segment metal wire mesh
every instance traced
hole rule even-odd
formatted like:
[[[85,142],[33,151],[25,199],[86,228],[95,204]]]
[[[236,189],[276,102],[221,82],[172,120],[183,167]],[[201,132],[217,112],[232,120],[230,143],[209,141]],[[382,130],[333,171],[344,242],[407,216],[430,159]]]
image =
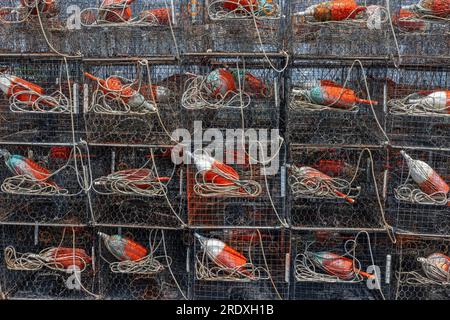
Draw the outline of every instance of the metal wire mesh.
[[[310,7],[326,3],[321,0],[294,0],[289,2],[290,6],[290,40],[289,44],[292,53],[297,56],[308,56],[315,57],[319,56],[328,57],[380,57],[389,55],[392,49],[392,38],[388,23],[386,1],[380,0],[356,1],[357,5],[366,8],[366,10],[351,10],[345,16],[342,12],[342,19],[329,20],[313,10],[315,16],[307,13]],[[330,16],[340,16],[332,13]],[[333,3],[328,5],[333,8]]]
[[[233,2],[229,2],[222,0],[202,0],[200,1],[188,1],[187,5],[188,9],[189,33],[185,38],[187,52],[191,52],[194,48],[198,52],[214,51],[219,52],[278,52],[284,48],[284,43],[282,31],[283,21],[281,17],[283,13],[284,1],[275,0],[267,2],[264,8],[256,8],[261,6],[253,6],[254,12],[251,6],[243,10],[239,10],[239,6],[234,6]]]
[[[85,270],[79,273],[78,280],[76,274],[67,270],[71,267],[66,265],[60,270],[55,270],[44,266],[40,269],[31,270],[19,269],[8,269],[4,260],[2,260],[1,268],[4,278],[4,288],[7,299],[92,299],[96,289],[95,283],[96,272],[93,268],[91,262],[87,263]],[[73,247],[85,250],[87,262],[88,258],[95,259],[93,234],[89,229],[78,227],[48,227],[2,225],[2,252],[10,245],[15,249],[16,253],[29,253],[38,254],[44,249],[51,247],[61,248],[65,247],[73,250]],[[73,264],[69,260],[66,264]],[[25,263],[23,258],[20,263]],[[82,283],[80,287],[76,284]]]
[[[388,193],[387,197],[386,210],[390,223],[402,231],[419,234],[440,235],[447,235],[450,231],[450,222],[449,215],[450,211],[445,198],[443,201],[433,202],[427,197],[422,197],[421,186],[416,183],[411,177],[410,170],[406,161],[400,154],[400,149],[394,149],[390,151],[389,160],[389,172],[387,189]],[[442,151],[410,150],[404,150],[415,160],[421,160],[428,164],[442,179],[448,183],[449,179],[450,158],[448,152]],[[435,199],[440,200],[438,196]]]
[[[201,227],[206,226],[224,227],[241,226],[250,227],[279,226],[285,224],[284,204],[285,192],[284,186],[285,172],[283,164],[285,153],[279,145],[269,145],[268,156],[264,155],[266,163],[270,156],[274,160],[264,165],[260,155],[255,156],[249,146],[252,142],[243,149],[238,138],[236,146],[227,145],[225,149],[220,151],[216,155],[211,152],[210,156],[234,170],[238,177],[231,185],[227,182],[221,182],[220,177],[209,180],[209,171],[200,171],[195,160],[186,166],[186,183],[188,218],[189,225]],[[280,165],[274,172],[270,169],[277,160]],[[207,148],[203,151],[210,153]]]
[[[369,233],[370,241],[370,247],[366,233],[348,232],[306,231],[292,231],[292,239],[293,283],[292,281],[291,299],[302,300],[379,300],[384,297],[389,300],[391,287],[391,269],[390,262],[393,245],[385,233]],[[331,252],[343,256],[349,251],[345,257],[354,260],[349,254],[357,258],[353,265],[363,271],[374,274],[368,267],[374,265],[379,267],[379,289],[374,286],[375,282],[366,278],[358,280],[344,280],[334,277],[334,281],[326,281],[321,277],[316,276],[326,274],[317,268],[314,277],[308,278],[300,277],[300,271],[304,271],[302,255],[306,253]],[[357,241],[353,251],[353,240]],[[370,253],[371,247],[373,257],[373,262]]]
[[[98,261],[99,279],[99,289],[101,296],[107,299],[158,300],[183,299],[183,296],[187,297],[189,289],[188,284],[189,279],[186,271],[187,261],[187,248],[185,244],[186,235],[184,231],[153,229],[121,228],[100,228],[99,231],[110,235],[119,234],[144,246],[149,251],[150,255],[161,266],[161,270],[153,274],[136,274],[128,272],[113,272],[111,268],[111,263],[115,263],[117,260],[105,247],[103,241],[99,238],[98,248],[100,257]]]
[[[134,63],[119,64],[109,63],[99,65],[90,63],[85,66],[85,71],[102,80],[88,82],[88,88],[85,92],[85,121],[87,138],[90,143],[113,144],[142,144],[163,145],[172,144],[171,134],[180,125],[179,99],[181,85],[179,81],[180,67],[176,65],[152,64],[148,65],[149,73],[145,65]],[[99,81],[113,79],[110,77],[119,77],[121,83],[120,87],[123,91],[112,90],[99,86]],[[151,106],[147,109],[132,104],[131,100],[139,95],[146,101],[144,105]]]
[[[200,121],[203,129],[213,128],[223,130],[227,129],[268,128],[280,128],[280,105],[282,101],[281,87],[282,83],[280,74],[275,72],[264,59],[246,58],[213,58],[209,59],[194,59],[185,61],[185,71],[196,75],[196,78],[190,77],[185,80],[182,101],[183,126],[192,132],[195,130],[194,121]],[[216,85],[220,87],[225,84],[214,78],[217,72],[229,72],[233,77],[233,81],[226,96],[216,95],[212,89]],[[271,59],[276,66],[280,63],[280,59]]]
[[[429,279],[424,272],[423,265],[418,259],[425,258],[434,253],[440,253],[448,255],[449,251],[449,239],[431,239],[404,236],[398,244],[396,248],[397,255],[394,261],[394,270],[396,270],[395,281],[397,282],[395,295],[395,299],[402,300],[448,300],[450,292],[448,284],[428,283],[423,283],[417,282],[417,278],[422,281]]]
[[[191,277],[193,277],[192,298],[196,300],[211,299],[240,300],[275,300],[288,298],[288,284],[286,280],[289,252],[289,234],[280,230],[234,229],[215,229],[211,230],[195,230],[198,234],[209,239],[218,239],[241,254],[246,257],[248,263],[261,271],[258,278],[251,279],[239,277],[234,279],[222,274],[216,277],[210,278],[203,276],[203,266],[214,273],[217,266],[214,261],[206,257],[204,249],[198,239],[193,239],[190,258]]]
[[[400,54],[404,62],[415,63],[421,63],[432,60],[438,60],[447,57],[450,50],[450,42],[445,40],[448,35],[448,18],[435,16],[433,13],[427,13],[420,10],[408,9],[399,10],[403,7],[419,4],[419,1],[413,0],[400,0],[398,1],[391,1],[391,8],[397,39],[399,44]]]
[[[70,143],[79,138],[78,107],[78,101],[80,74],[80,68],[79,63],[70,61],[66,63],[60,59],[28,59],[19,61],[15,58],[1,58],[0,63],[1,77],[3,85],[0,94],[1,115],[2,119],[0,127],[0,137],[1,141],[24,142]],[[36,94],[30,93],[30,85],[39,86],[42,93]],[[21,88],[22,81],[30,82]]]
[[[90,151],[91,159],[90,163],[93,183],[91,198],[93,218],[97,223],[117,225],[136,226],[149,226],[178,227],[184,220],[184,198],[183,187],[181,179],[184,175],[183,168],[173,165],[170,156],[170,149],[158,148],[126,148],[92,147]],[[139,170],[148,174],[150,178],[138,177],[134,181],[136,173],[129,172],[130,170]],[[125,177],[121,180],[110,175],[123,173]]]
[[[311,227],[318,228],[382,228],[381,210],[377,198],[377,190],[374,184],[376,180],[379,196],[381,202],[383,197],[382,192],[383,188],[385,152],[381,149],[366,150],[357,148],[336,148],[298,147],[291,145],[290,153],[291,165],[288,171],[288,186],[291,201],[290,212],[290,222],[295,227],[307,228]],[[322,177],[316,177],[312,174],[298,175],[295,168],[310,167],[326,175]],[[372,176],[372,165],[376,176]]]
[[[337,63],[333,62],[312,64],[305,61],[296,61],[290,71],[287,131],[287,135],[291,143],[302,144],[335,145],[358,145],[362,146],[382,144],[385,139],[379,126],[383,127],[384,120],[383,107],[383,85],[372,79],[385,78],[385,68],[373,66],[364,62],[364,72],[358,63],[354,63],[350,66],[343,62]],[[321,104],[310,103],[305,99],[310,94],[307,90],[315,90],[320,87],[323,93],[324,87],[341,86],[353,90],[353,95],[361,99],[373,100],[372,107],[366,103],[354,101],[346,108],[332,106],[340,98],[341,93],[336,96],[330,95],[328,99],[332,101]],[[304,95],[298,95],[297,92],[308,92]],[[366,88],[365,79],[367,82],[369,93]],[[376,123],[378,118],[380,126]]]
[[[49,171],[48,179],[42,181],[30,179],[26,172],[11,171],[26,165],[21,162],[17,164],[16,159],[2,158],[0,165],[0,182],[1,186],[0,201],[1,205],[0,216],[1,221],[20,223],[37,223],[78,224],[87,222],[87,200],[83,189],[85,179],[83,167],[87,167],[82,154],[69,147],[47,146],[27,146],[1,145],[2,150],[7,150],[11,155],[28,158],[22,161],[31,161],[38,165],[45,170]]]
[[[392,143],[397,146],[426,147],[447,148],[450,146],[446,138],[450,132],[450,117],[442,111],[433,112],[438,108],[428,107],[422,103],[411,103],[411,101],[423,99],[435,91],[446,90],[450,84],[448,68],[437,66],[422,67],[418,66],[409,68],[393,69],[388,69],[387,91],[388,101],[387,130]],[[399,109],[399,105],[404,107]]]
[[[6,45],[2,48],[4,52],[52,52],[50,45],[56,50],[65,54],[101,57],[107,57],[129,55],[147,55],[176,54],[182,46],[181,29],[184,23],[181,0],[135,1],[129,6],[131,13],[129,20],[120,19],[120,14],[114,13],[113,9],[100,10],[102,1],[73,0],[73,1],[59,1],[56,5],[56,15],[41,14],[42,28],[36,15],[31,15],[21,23],[3,23],[0,32],[0,38]],[[8,0],[4,7],[19,7],[19,1]],[[12,21],[17,20],[16,15],[8,15],[2,19]],[[110,16],[108,21],[102,21],[100,17],[106,14]],[[45,41],[45,36],[50,44]]]

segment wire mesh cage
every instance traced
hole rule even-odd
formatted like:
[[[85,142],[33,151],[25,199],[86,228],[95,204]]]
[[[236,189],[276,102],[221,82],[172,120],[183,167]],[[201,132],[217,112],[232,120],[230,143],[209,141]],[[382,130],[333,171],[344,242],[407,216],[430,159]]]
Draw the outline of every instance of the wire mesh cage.
[[[431,0],[401,0],[397,1],[391,1],[391,8],[394,28],[399,46],[397,52],[403,62],[418,63],[432,59],[437,60],[448,58],[448,54],[450,50],[450,44],[448,40],[449,7],[447,1]]]
[[[395,299],[400,300],[448,300],[450,296],[449,271],[449,239],[444,238],[440,239],[426,238],[420,238],[408,236],[403,236],[396,247],[396,256],[394,260],[393,270],[395,270],[395,278],[396,284]]]
[[[0,140],[14,142],[35,142],[70,143],[79,138],[78,107],[78,101],[80,72],[79,63],[75,61],[66,61],[56,58],[48,58],[44,60],[30,58],[21,60],[13,58],[0,58],[0,101],[2,122],[0,126]]]
[[[93,56],[168,55],[178,54],[182,45],[181,30],[183,23],[182,0],[153,0],[133,1],[129,4],[121,0],[99,1],[78,0],[81,10],[81,29],[88,33],[86,39],[80,39],[84,55]],[[98,46],[98,39],[106,46]],[[90,45],[85,46],[86,40]]]
[[[197,300],[211,299],[234,300],[279,300],[288,299],[289,255],[290,245],[288,232],[279,230],[242,229],[215,229],[206,231],[195,231],[190,256],[193,280],[192,291],[192,299]]]
[[[374,300],[389,299],[392,288],[391,270],[392,252],[392,244],[388,236],[384,233],[314,231],[292,231],[292,247],[293,281],[291,293],[291,298],[297,300]]]
[[[0,220],[6,222],[25,223],[82,224],[87,222],[87,199],[85,195],[86,172],[85,151],[83,147],[48,146],[26,145],[1,145],[0,152],[2,159],[0,163]]]
[[[60,300],[69,299],[92,299],[96,297],[96,271],[93,267],[95,263],[94,239],[92,232],[89,228],[77,227],[70,227],[28,226],[2,225],[2,253],[3,257],[1,267],[4,279],[4,290],[7,299],[56,299]]]
[[[337,0],[333,1],[313,0],[294,0],[290,2],[290,49],[295,56],[330,57],[385,57],[390,54],[392,45],[392,32],[389,24],[388,9],[384,0]]]
[[[188,12],[189,30],[194,32],[187,35],[185,41],[187,50],[194,49],[202,49],[194,46],[192,42],[201,43],[204,49],[199,52],[211,51],[216,52],[278,52],[284,49],[283,26],[283,15],[285,2],[281,0],[247,1],[246,2],[235,0],[188,0]]]
[[[189,290],[189,279],[187,273],[187,248],[185,244],[186,235],[184,231],[156,229],[118,228],[100,228],[98,233],[99,271],[99,287],[100,294],[104,299],[137,300],[179,300],[188,298]]]
[[[287,180],[290,193],[290,222],[294,227],[305,228],[350,228],[379,229],[383,227],[383,190],[385,153],[383,149],[337,148],[298,147],[291,145],[290,150],[291,165],[288,170],[288,176]]]
[[[52,52],[52,48],[61,52],[68,54],[74,54],[80,50],[79,42],[80,30],[78,32],[68,31],[69,20],[69,16],[73,16],[74,12],[67,7],[74,5],[76,1],[38,0],[3,0],[0,5],[0,40],[2,44],[1,53],[45,53]]]
[[[448,89],[450,85],[449,70],[444,66],[423,65],[406,68],[388,70],[387,91],[388,106],[387,123],[387,131],[392,143],[397,146],[449,148],[450,144],[447,138],[450,133],[450,118],[448,114]]]
[[[98,64],[94,62],[85,65],[85,123],[88,142],[98,144],[126,144],[165,145],[173,143],[171,136],[172,132],[180,126],[179,97],[181,93],[181,82],[182,77],[179,65],[167,64],[147,64],[146,59],[138,62],[125,62],[121,64],[109,62]]]
[[[234,226],[249,227],[261,227],[285,225],[284,201],[285,195],[284,181],[285,175],[283,145],[278,145],[279,141],[273,141],[268,147],[266,155],[255,155],[254,149],[255,145],[250,143],[241,148],[238,139],[237,146],[232,147],[228,143],[225,149],[207,148],[194,150],[187,159],[186,178],[186,184],[188,219],[189,225],[200,227],[230,227]]]
[[[306,61],[296,61],[290,71],[290,75],[287,128],[289,141],[298,144],[355,145],[381,145],[386,139],[383,134],[384,126],[383,97],[383,84],[378,81],[372,81],[376,78],[385,78],[385,68],[367,63],[363,66],[358,61],[348,65],[343,61],[328,62],[312,64]]]
[[[280,128],[280,106],[282,99],[282,86],[281,75],[273,70],[265,59],[257,58],[212,58],[207,61],[203,59],[193,59],[185,62],[186,66],[186,78],[181,100],[182,110],[185,127],[192,131],[197,130],[194,126],[196,121],[201,123],[203,129],[213,128],[217,129],[238,128]],[[272,59],[273,63],[277,65],[280,59]]]
[[[436,235],[450,235],[450,209],[448,205],[449,201],[448,197],[450,176],[450,153],[443,151],[417,150],[407,149],[391,149],[389,157],[389,172],[387,189],[388,193],[386,208],[387,214],[390,224],[395,225],[397,229],[410,233]]]
[[[184,223],[185,217],[185,196],[182,178],[185,174],[183,166],[176,166],[171,160],[171,149],[161,148],[92,147],[90,151],[91,161],[90,161],[92,180],[91,199],[93,218],[97,224],[133,226],[148,226],[177,227]]]

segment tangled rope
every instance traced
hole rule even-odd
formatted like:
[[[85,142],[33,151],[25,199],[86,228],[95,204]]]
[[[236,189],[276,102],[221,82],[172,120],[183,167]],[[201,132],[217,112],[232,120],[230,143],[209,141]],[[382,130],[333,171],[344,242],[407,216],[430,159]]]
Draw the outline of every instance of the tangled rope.
[[[120,89],[113,89],[106,87],[99,81],[97,81],[97,88],[92,94],[91,104],[88,111],[101,114],[128,115],[138,115],[155,114],[157,111],[157,106],[150,101],[145,100],[155,108],[152,110],[144,107],[144,102],[138,107],[134,107],[125,101],[133,97],[122,93],[127,89],[132,89],[133,93],[139,94],[141,86],[141,79],[133,81],[123,77],[113,76],[122,82],[127,84],[122,85]],[[137,85],[136,90],[131,88]],[[103,90],[107,92],[102,92]]]
[[[13,172],[17,175],[5,179],[0,188],[3,192],[12,194],[25,195],[55,196],[76,196],[82,193],[85,186],[83,175],[83,173],[78,170],[76,155],[82,155],[78,147],[72,149],[67,161],[63,166],[49,174],[47,176],[44,180],[39,180],[25,174],[21,174],[17,171]],[[71,192],[67,189],[57,185],[51,182],[53,178],[66,169],[72,169],[75,173],[80,189],[76,192]],[[73,159],[75,162],[75,167],[69,164]]]
[[[134,169],[133,172],[128,174],[123,172],[112,173],[107,176],[101,177],[94,181],[94,186],[100,186],[107,190],[106,192],[93,188],[97,193],[106,195],[109,194],[136,195],[155,197],[154,196],[162,197],[167,191],[167,186],[158,180],[151,170],[148,171],[141,168],[136,171],[144,171],[148,174],[137,179],[131,179],[135,174]]]
[[[439,285],[446,286],[450,285],[450,272],[447,272],[438,267],[434,263],[429,262],[427,258],[420,257],[416,260],[422,264],[422,270],[425,276],[417,271],[404,272],[400,271],[396,272],[396,275],[400,283],[411,285]]]
[[[211,97],[212,93],[210,89],[207,87],[206,82],[207,78],[203,76],[197,76],[187,81],[187,88],[182,95],[181,104],[184,108],[190,110],[213,109],[229,108],[230,109],[242,109],[247,107],[251,104],[251,99],[249,95],[241,90],[234,92],[227,92],[227,94],[216,99]]]
[[[442,192],[437,192],[430,194],[428,194],[419,189],[416,184],[405,183],[394,189],[394,195],[397,200],[416,204],[435,205],[441,205],[439,206],[447,205],[450,199],[449,199],[447,194]],[[407,182],[410,180],[407,178]]]
[[[35,10],[40,13],[41,9],[38,7],[42,0],[35,0],[32,2],[29,0],[27,1],[22,1],[20,7],[0,7],[0,23],[5,24],[20,24],[29,21],[32,15],[32,11]],[[16,17],[16,19],[6,20],[2,17],[11,15]]]
[[[322,177],[311,174],[310,170],[302,170],[294,165],[291,168],[291,174],[289,175],[288,182],[291,188],[291,192],[294,198],[294,199],[305,198],[343,198],[335,193],[338,191],[350,199],[355,199],[359,196],[361,189],[360,187],[352,187],[352,184],[355,179],[359,169],[356,170],[355,175],[350,182],[341,178],[333,178],[325,179]]]
[[[242,5],[239,1],[236,1],[236,9],[232,10],[224,10],[224,4],[231,1],[223,0],[214,0],[209,3],[207,10],[209,16],[211,20],[215,21],[222,20],[247,19],[253,17],[259,20],[273,20],[280,19],[281,15],[278,4],[274,2],[268,2],[271,7],[271,11],[267,11],[267,10],[263,8],[256,10],[253,9],[253,5],[251,4],[247,7]]]
[[[116,262],[109,262],[104,258],[102,257],[109,265],[111,272],[116,273],[130,274],[149,275],[154,275],[163,271],[166,267],[170,268],[172,261],[171,257],[167,256],[167,250],[166,252],[163,236],[158,240],[158,234],[160,230],[153,229],[149,234],[149,243],[150,249],[148,255],[138,260],[134,261],[129,260]],[[157,251],[162,244],[163,246],[164,256],[156,256]],[[165,260],[165,265],[162,261]]]
[[[26,90],[17,92],[11,96],[9,101],[10,105],[10,109],[12,112],[37,113],[72,113],[72,107],[69,102],[69,99],[60,91],[56,91],[50,95],[43,95],[31,90]],[[36,100],[33,101],[30,106],[30,101],[21,101],[20,97],[25,95],[26,96],[37,96]]]
[[[194,179],[195,183],[193,189],[196,194],[203,197],[216,197],[220,196],[235,197],[258,197],[262,192],[262,188],[259,182],[252,180],[237,180],[232,175],[222,171],[215,167],[210,169],[196,172]],[[226,179],[228,182],[224,184],[213,181],[206,181],[205,176],[206,172],[214,173],[219,177]],[[207,150],[196,150],[194,154],[201,152],[207,153]]]
[[[416,114],[431,114],[437,116],[441,116],[445,117],[450,115],[447,113],[448,107],[438,108],[434,107],[429,101],[431,100],[423,99],[421,101],[414,103],[408,103],[412,99],[416,99],[421,96],[415,93],[414,93],[404,98],[398,99],[393,99],[388,102],[388,106],[391,114],[409,114],[407,115]]]
[[[15,247],[9,246],[4,249],[5,258],[4,258],[8,269],[12,270],[33,271],[40,270],[45,267],[52,270],[64,272],[67,270],[61,262],[55,261],[55,254],[61,248],[57,247],[51,247],[43,250],[36,254],[34,253],[22,253],[16,252]],[[76,250],[73,251],[62,256],[58,256],[58,259],[71,259],[81,261],[83,265],[83,267],[80,272],[84,271],[89,263],[84,257],[78,254]]]

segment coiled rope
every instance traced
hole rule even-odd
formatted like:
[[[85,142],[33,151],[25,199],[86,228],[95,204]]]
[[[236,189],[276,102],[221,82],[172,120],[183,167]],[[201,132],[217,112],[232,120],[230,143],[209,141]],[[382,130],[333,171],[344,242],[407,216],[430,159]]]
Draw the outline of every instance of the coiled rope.
[[[195,183],[193,189],[196,194],[203,197],[216,197],[220,196],[235,197],[258,197],[262,192],[262,188],[259,182],[252,180],[236,180],[233,176],[213,167],[214,168],[204,171],[197,171],[194,178]],[[205,172],[212,172],[222,178],[226,179],[230,182],[226,184],[215,183],[217,182],[213,181],[210,182],[205,180]],[[209,156],[208,152],[205,150],[194,150],[194,155],[200,152],[204,153]]]
[[[414,103],[408,102],[412,99],[417,99],[418,95],[415,93],[412,94],[400,99],[393,99],[388,101],[389,112],[392,114],[405,114],[409,115],[418,114],[431,114],[435,116],[441,116],[446,117],[450,116],[449,114],[447,114],[448,107],[438,108],[434,107],[427,99]]]
[[[182,96],[181,105],[186,109],[190,110],[213,109],[217,109],[226,108],[230,109],[235,108],[245,108],[249,106],[251,102],[251,98],[250,95],[240,89],[236,92],[229,91],[225,96],[220,96],[216,99],[211,97],[212,93],[206,84],[207,77],[197,76],[187,81],[187,87]]]

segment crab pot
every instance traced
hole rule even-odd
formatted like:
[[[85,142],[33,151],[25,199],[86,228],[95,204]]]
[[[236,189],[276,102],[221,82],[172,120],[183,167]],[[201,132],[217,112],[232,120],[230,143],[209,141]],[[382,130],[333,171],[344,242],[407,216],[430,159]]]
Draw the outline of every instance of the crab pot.
[[[396,250],[396,255],[394,261],[393,268],[395,275],[393,272],[393,279],[396,283],[395,300],[448,300],[450,296],[450,289],[448,283],[444,284],[437,282],[433,283],[429,281],[423,269],[422,263],[418,261],[418,258],[425,258],[435,253],[439,253],[449,256],[450,239],[446,238],[429,238],[408,236],[404,235],[399,240]],[[423,282],[416,281],[421,279]]]
[[[377,198],[377,188],[379,197],[383,202],[383,189],[385,152],[381,149],[302,147],[291,145],[290,165],[287,171],[288,176],[287,181],[291,206],[289,215],[292,225],[296,228],[306,229],[311,228],[338,229],[343,228],[376,229],[382,228],[382,217]],[[316,185],[314,181],[308,180],[308,174],[303,175],[294,171],[306,166],[319,171],[332,179],[331,184]],[[338,184],[343,189],[335,189]],[[313,188],[306,188],[310,183]],[[375,178],[372,173],[372,168],[375,173]],[[336,194],[336,190],[341,194]]]
[[[262,9],[252,17],[250,5],[246,13],[242,10],[235,10],[234,13],[225,8],[227,5],[225,0],[201,0],[196,2],[189,0],[188,5],[189,18],[190,24],[194,27],[190,30],[195,30],[192,35],[195,38],[191,40],[190,35],[186,35],[185,43],[200,39],[203,46],[204,44],[203,52],[210,50],[214,52],[278,52],[284,48],[283,27],[284,1],[276,0],[266,1],[276,10],[266,10],[266,15]],[[188,50],[193,47],[186,46]]]
[[[185,214],[183,184],[181,178],[185,174],[182,166],[175,166],[172,162],[170,156],[170,149],[163,148],[99,147],[92,147],[90,151],[93,186],[90,195],[93,208],[93,215],[96,223],[109,225],[178,227],[185,220]],[[150,170],[155,179],[150,181],[154,185],[153,192],[147,191],[151,187],[143,181],[135,180],[137,187],[133,188],[126,188],[122,186],[130,181],[124,180],[124,183],[114,186],[114,180],[108,182],[105,178],[110,175],[125,170],[133,169]],[[161,184],[157,182],[159,175]],[[128,174],[132,180],[133,175]]]
[[[14,76],[32,83],[42,88],[45,93],[37,99],[43,101],[38,107],[26,105],[23,101],[30,97],[21,94],[17,86],[8,86],[18,92],[10,97],[0,90],[0,101],[2,121],[0,127],[0,140],[10,142],[68,143],[79,137],[78,107],[80,74],[79,63],[68,59],[67,64],[60,58],[49,58],[41,59],[37,58],[19,59],[13,58],[0,58],[0,69],[5,74],[0,74],[0,78],[6,74]],[[53,95],[56,100],[50,100],[49,95]],[[46,101],[53,106],[47,108]],[[11,81],[9,75],[6,82]]]
[[[287,124],[287,135],[291,143],[300,144],[341,145],[381,145],[385,139],[380,128],[384,124],[383,101],[383,83],[379,79],[385,79],[385,69],[375,63],[364,62],[364,73],[358,63],[354,63],[353,68],[345,61],[316,63],[313,65],[307,61],[296,61],[290,71]],[[307,98],[294,94],[295,90],[306,88],[317,88],[315,82],[321,80],[328,80],[340,87],[346,83],[345,88],[353,90],[357,98],[365,100],[372,100],[372,107],[368,102],[364,103],[359,102],[345,109],[328,105],[337,101],[337,97],[326,105],[305,103]],[[367,91],[364,79],[366,78],[369,92]],[[376,124],[378,119],[380,126]]]
[[[180,85],[177,75],[181,74],[179,66],[170,64],[149,64],[149,70],[138,62],[127,62],[119,63],[107,62],[99,64],[92,60],[85,64],[85,71],[104,80],[110,77],[120,77],[122,83],[135,92],[144,90],[142,94],[147,102],[154,106],[153,94],[149,92],[150,85],[164,87],[170,90],[169,96],[161,102],[157,101],[157,111],[142,113],[142,108],[136,112],[132,107],[127,107],[113,99],[102,99],[106,95],[98,90],[98,86],[96,81],[85,79],[85,85],[84,89],[85,99],[84,112],[87,137],[90,143],[99,144],[122,144],[131,145],[135,144],[154,145],[164,145],[173,143],[170,136],[174,130],[178,128],[180,123],[179,106]]]
[[[389,171],[387,189],[388,193],[387,197],[386,210],[388,218],[390,223],[400,230],[417,234],[438,235],[446,235],[450,233],[450,209],[445,199],[449,197],[439,197],[438,201],[430,201],[425,197],[419,196],[415,197],[411,196],[420,192],[425,196],[427,195],[421,192],[420,186],[408,175],[410,171],[406,161],[400,154],[401,149],[392,149],[389,153]],[[405,149],[404,151],[415,160],[420,160],[426,163],[448,184],[450,181],[450,152],[442,151],[419,150]],[[408,185],[407,190],[409,190],[404,197],[401,191],[406,189],[400,188],[404,185]]]
[[[391,1],[391,12],[394,17],[393,21],[396,35],[399,46],[399,52],[403,62],[414,63],[426,63],[432,59],[445,59],[450,49],[450,44],[448,40],[448,22],[443,18],[433,17],[432,14],[425,16],[421,15],[409,17],[407,12],[403,13],[404,19],[399,20],[394,16],[399,15],[399,11],[402,7],[419,3],[421,0],[400,0],[398,1]],[[394,47],[393,54],[398,55],[398,50]]]
[[[387,90],[388,110],[386,122],[387,131],[393,145],[399,146],[444,148],[446,149],[450,148],[450,143],[447,139],[450,133],[450,119],[449,115],[442,112],[424,112],[424,110],[415,108],[407,112],[392,107],[390,103],[406,98],[415,93],[419,93],[423,91],[425,94],[418,97],[424,97],[434,91],[447,90],[450,84],[449,69],[442,66],[428,64],[420,66],[419,65],[398,69],[393,68],[388,70]]]
[[[189,225],[200,227],[230,227],[234,226],[247,227],[254,227],[281,226],[285,223],[284,204],[285,193],[284,182],[285,177],[284,156],[284,151],[275,148],[269,149],[268,154],[275,157],[265,169],[261,163],[255,163],[256,156],[251,158],[240,148],[232,149],[228,148],[215,154],[208,152],[212,157],[229,166],[237,172],[239,179],[236,183],[241,184],[243,188],[234,188],[234,193],[224,189],[225,184],[220,181],[216,184],[204,179],[205,174],[199,171],[192,160],[186,167],[186,180],[188,219]],[[252,147],[247,147],[247,153],[253,155]],[[264,158],[269,159],[269,155]],[[216,187],[220,189],[216,192]]]
[[[322,277],[327,274],[316,266],[315,273],[308,274],[302,271],[306,270],[303,263],[304,252],[331,252],[341,256],[345,255],[345,247],[346,241],[348,251],[353,253],[353,245],[350,241],[355,239],[357,232],[339,232],[319,230],[315,231],[293,231],[291,237],[292,249],[292,272],[291,299],[296,300],[381,300],[383,292],[384,298],[389,299],[393,281],[391,277],[391,265],[393,249],[389,237],[384,233],[368,233],[373,256],[373,262],[370,253],[368,239],[366,233],[360,232],[354,254],[360,263],[360,270],[372,274],[378,274],[378,280],[365,278],[360,281],[356,280],[342,280],[337,277]],[[350,255],[344,257],[352,259]]]
[[[152,264],[147,264],[147,273],[144,272],[144,268],[134,268],[136,269],[118,267],[118,261],[105,246],[103,240],[97,236],[99,257],[98,262],[100,295],[104,299],[133,300],[181,300],[188,295],[187,256],[188,251],[185,242],[187,237],[184,231],[155,229],[121,228],[99,228],[98,231],[109,235],[115,235],[119,234],[145,247],[148,251],[150,256],[154,258]],[[153,268],[148,267],[154,264]]]
[[[88,219],[87,212],[87,199],[83,190],[86,179],[85,174],[87,167],[85,151],[80,147],[75,154],[72,147],[58,146],[16,145],[1,145],[1,149],[7,150],[12,155],[18,155],[29,159],[41,167],[49,171],[51,175],[43,182],[26,182],[22,180],[24,176],[17,175],[9,170],[3,157],[0,161],[0,183],[1,187],[0,198],[0,219],[5,222],[14,223],[28,223],[79,224],[86,223]]]
[[[185,71],[200,76],[196,79],[188,78],[184,84],[184,89],[181,101],[184,126],[192,132],[196,131],[196,124],[201,123],[203,129],[213,128],[222,130],[232,129],[262,128],[273,129],[280,128],[281,123],[280,114],[280,105],[282,101],[282,77],[270,67],[265,59],[257,58],[227,58],[195,59],[185,66]],[[233,84],[236,88],[224,97],[220,95],[214,96],[214,91],[210,90],[216,85],[225,85],[221,81],[214,77],[216,73],[226,70],[228,76],[233,75],[232,84],[227,90],[231,90]],[[282,59],[271,59],[275,65],[282,64]],[[238,74],[248,74],[249,80],[236,76]]]
[[[176,54],[179,49],[182,45],[181,32],[183,17],[181,0],[151,0],[135,1],[129,6],[131,10],[131,16],[128,22],[120,22],[120,17],[117,16],[119,22],[97,21],[101,1],[77,0],[81,9],[81,21],[82,23],[81,30],[88,36],[80,39],[83,54],[91,57],[105,56],[109,57],[116,56],[132,56]],[[154,15],[156,9],[167,9],[168,17],[165,14],[163,19],[158,19],[158,15]],[[147,14],[147,18],[143,20],[143,14]],[[109,14],[114,17],[114,12]]]
[[[80,0],[73,0],[71,1],[56,1],[54,8],[57,9],[46,13],[41,13],[42,27],[38,15],[28,15],[26,8],[19,9],[20,14],[20,18],[12,15],[4,15],[0,24],[0,40],[2,44],[2,48],[0,52],[5,53],[54,53],[48,44],[50,43],[52,47],[62,53],[76,55],[82,47],[80,42],[87,34],[83,32],[75,25],[76,21],[74,18],[75,11],[68,9],[73,5],[80,5]],[[20,0],[4,0],[0,5],[0,9],[5,8],[20,8]],[[43,32],[49,41],[47,42],[45,38]]]
[[[246,258],[248,270],[252,268],[258,271],[249,275],[253,276],[232,275],[218,265],[206,255],[198,239],[193,236],[190,252],[190,261],[191,275],[193,281],[192,288],[192,300],[273,300],[288,299],[288,288],[290,243],[289,234],[283,230],[251,229],[212,229],[210,230],[195,230],[195,232],[203,237],[220,240]]]
[[[87,265],[84,271],[78,273],[74,273],[74,266],[68,266],[69,270],[53,270],[44,266],[38,270],[9,269],[3,259],[2,259],[1,268],[4,279],[4,292],[7,299],[37,299],[66,300],[95,299],[92,295],[86,292],[97,293],[96,282],[96,272],[91,263]],[[86,227],[63,227],[12,225],[2,225],[2,258],[5,254],[5,248],[12,246],[17,253],[30,253],[37,254],[46,248],[57,247],[83,249],[88,257],[95,261],[96,257],[94,238],[92,230]]]
[[[381,20],[386,20],[386,2],[383,0],[354,1],[360,6],[366,6],[368,9],[357,14],[354,19],[344,16],[342,21],[321,21],[310,15],[299,15],[299,13],[303,13],[312,6],[327,2],[323,0],[293,0],[287,3],[290,3],[290,15],[289,19],[290,29],[289,35],[290,39],[290,48],[294,55],[298,57],[302,56],[338,58],[345,57],[385,57],[389,55],[393,49],[392,34],[388,21],[384,22]]]

